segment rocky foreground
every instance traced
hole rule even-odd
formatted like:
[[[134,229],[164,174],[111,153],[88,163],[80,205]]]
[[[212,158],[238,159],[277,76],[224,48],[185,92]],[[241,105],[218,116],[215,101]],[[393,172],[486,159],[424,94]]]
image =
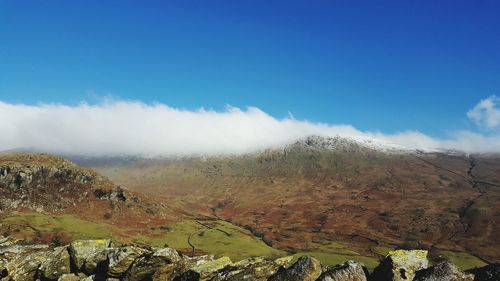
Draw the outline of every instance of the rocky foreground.
[[[293,262],[292,256],[275,259],[253,258],[233,263],[228,257],[215,258],[211,256],[189,257],[180,254],[172,248],[158,248],[133,245],[121,245],[107,239],[97,240],[81,240],[75,241],[66,246],[55,247],[41,244],[31,244],[4,236],[0,241],[0,281],[55,280],[68,281],[89,280],[261,280],[269,280],[273,281],[290,280],[304,281],[315,280],[349,281],[392,280],[464,281],[469,280],[500,280],[500,264],[492,264],[485,267],[462,272],[454,265],[444,260],[431,266],[427,258],[427,250],[398,250],[390,252],[371,274],[362,264],[350,261],[334,266],[323,266],[315,258],[304,256]]]

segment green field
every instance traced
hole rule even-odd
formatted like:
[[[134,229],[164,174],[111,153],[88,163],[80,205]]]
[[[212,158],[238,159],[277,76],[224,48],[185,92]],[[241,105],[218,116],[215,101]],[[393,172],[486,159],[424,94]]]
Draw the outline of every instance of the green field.
[[[234,260],[239,260],[251,257],[259,256],[276,257],[284,255],[285,253],[268,246],[262,241],[254,236],[247,230],[224,221],[204,221],[199,223],[194,220],[185,220],[169,226],[168,230],[157,230],[153,237],[138,236],[133,239],[138,243],[144,243],[158,245],[164,245],[189,252],[192,249],[188,243],[188,238],[191,234],[191,242],[195,247],[196,254],[205,253],[212,254],[218,256],[227,256]],[[208,225],[209,227],[203,226]]]
[[[348,246],[338,241],[326,241],[322,243],[313,243],[310,245],[310,250],[301,251],[293,255],[295,259],[296,259],[303,255],[307,255],[312,256],[320,260],[322,264],[327,265],[334,265],[342,263],[348,260],[356,261],[365,264],[368,269],[372,270],[378,263],[378,259],[376,258],[365,256],[358,253],[349,249],[348,250]]]
[[[91,239],[104,238],[112,236],[114,227],[108,224],[91,222],[83,220],[71,215],[49,215],[38,213],[29,213],[25,214],[19,214],[12,216],[10,216],[2,220],[2,224],[16,226],[20,231],[15,234],[18,236],[24,236],[29,237],[33,235],[37,235],[37,232],[41,234],[51,232],[62,232],[70,235],[72,239]]]
[[[485,262],[473,255],[463,252],[441,251],[440,254],[446,258],[460,269],[465,270],[478,267],[482,267],[488,264],[485,263]]]
[[[347,255],[343,254],[331,253],[308,251],[300,252],[293,255],[296,260],[301,256],[306,255],[314,257],[320,261],[324,265],[334,265],[343,263],[348,260],[351,260],[362,263],[370,270],[373,270],[377,266],[379,262],[376,258],[359,255]]]
[[[166,227],[152,230],[147,234],[138,234],[130,237],[122,235],[124,229],[118,229],[116,226],[104,223],[86,221],[71,215],[50,215],[38,213],[30,213],[26,214],[19,214],[7,217],[1,220],[2,225],[10,225],[16,228],[14,235],[20,238],[26,238],[30,239],[48,233],[62,233],[69,235],[71,239],[85,239],[112,238],[124,242],[131,242],[156,246],[167,246],[187,252],[192,251],[187,239],[191,234],[191,243],[195,246],[196,254],[212,254],[218,256],[228,256],[234,261],[256,256],[277,257],[287,254],[266,245],[262,240],[255,237],[247,230],[224,221],[204,221],[199,223],[195,220],[185,220]]]
[[[118,229],[116,226],[100,222],[92,222],[80,219],[72,215],[50,215],[38,213],[22,213],[1,219],[2,226],[15,226],[16,230],[14,235],[20,238],[32,238],[48,233],[64,233],[71,239],[86,239],[113,238],[119,241],[158,246],[169,246],[187,253],[191,252],[191,247],[188,243],[188,237],[195,248],[195,254],[211,254],[217,256],[228,256],[234,261],[256,256],[275,257],[287,255],[287,253],[270,247],[247,230],[225,221],[216,220],[212,221],[200,221],[189,219],[161,228],[150,230],[148,234],[139,234],[131,236],[122,235],[124,229]],[[301,251],[294,254],[295,258],[305,255],[313,256],[326,265],[333,265],[341,263],[347,260],[353,260],[365,264],[371,271],[378,263],[378,258],[364,256],[350,249],[342,243],[337,241],[326,241],[322,243],[311,243],[308,250]],[[463,270],[487,265],[484,261],[470,254],[462,252],[440,251],[438,254],[446,258]],[[370,248],[374,254],[384,256],[393,248],[382,246],[374,246]]]

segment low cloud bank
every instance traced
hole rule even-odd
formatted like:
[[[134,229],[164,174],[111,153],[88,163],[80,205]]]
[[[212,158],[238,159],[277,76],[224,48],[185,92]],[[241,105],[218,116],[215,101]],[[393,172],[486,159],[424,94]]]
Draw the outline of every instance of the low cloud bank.
[[[220,112],[202,109],[194,111],[178,109],[161,104],[145,104],[140,102],[114,101],[96,105],[82,104],[75,106],[56,104],[31,105],[0,103],[0,150],[27,149],[70,154],[92,156],[139,155],[148,156],[163,156],[201,154],[240,154],[281,146],[311,135],[318,135],[328,137],[339,136],[353,138],[360,141],[368,141],[381,146],[398,146],[413,149],[454,149],[469,152],[500,152],[500,137],[483,135],[467,131],[457,132],[451,139],[436,139],[415,131],[408,131],[390,135],[377,132],[362,132],[349,125],[335,125],[296,120],[291,117],[280,119],[275,118],[255,107],[242,110],[231,106]],[[490,128],[499,125],[476,111],[483,111],[482,101],[467,115],[475,122],[482,122],[484,118]],[[486,103],[486,111],[490,108]]]

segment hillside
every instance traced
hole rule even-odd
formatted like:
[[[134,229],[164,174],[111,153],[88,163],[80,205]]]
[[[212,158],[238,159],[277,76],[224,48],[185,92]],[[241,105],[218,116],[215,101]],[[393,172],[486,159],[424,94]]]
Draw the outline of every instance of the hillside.
[[[183,252],[199,255],[207,253],[228,256],[235,259],[240,259],[256,256],[278,257],[286,253],[269,247],[249,231],[227,222],[198,214],[189,210],[179,209],[158,198],[128,191],[114,184],[106,177],[89,168],[84,168],[62,158],[44,154],[14,153],[0,154],[0,235],[11,236],[29,241],[59,244],[68,242],[74,239],[87,239],[110,238],[126,243],[133,243],[151,246],[172,246]]]
[[[494,156],[398,151],[382,151],[351,141],[339,139],[329,140],[309,138],[281,149],[268,150],[262,153],[239,156],[201,157],[161,159],[130,158],[93,165],[91,161],[86,162],[117,183],[131,190],[160,197],[167,204],[194,214],[220,219],[246,228],[274,248],[291,252],[310,253],[328,259],[335,259],[340,255],[378,256],[391,248],[404,247],[429,249],[432,255],[447,255],[468,263],[498,262],[500,245],[496,235],[500,230],[498,219],[500,212],[499,202],[500,160]],[[352,252],[344,251],[343,245],[348,245]]]
[[[236,156],[210,156],[145,159],[138,157],[92,158],[72,158],[77,162],[94,168],[84,168],[61,158],[44,154],[14,153],[0,154],[0,222],[3,234],[36,241],[61,243],[76,239],[115,238],[121,241],[160,246],[169,245],[183,252],[198,255],[207,253],[239,259],[257,256],[277,257],[289,254],[314,256],[326,264],[336,264],[348,259],[364,262],[371,270],[388,251],[399,248],[428,248],[431,257],[446,256],[461,268],[466,269],[499,261],[500,244],[494,236],[498,231],[499,201],[498,174],[500,159],[490,155],[468,155],[457,153],[428,153],[403,150],[382,150],[356,142],[339,138],[327,139],[312,137],[279,149],[271,149],[258,153]]]
[[[56,241],[59,243],[80,237],[92,238],[90,237],[114,236],[129,239],[134,235],[140,234],[148,231],[150,227],[167,224],[173,220],[167,208],[159,202],[147,197],[124,190],[90,168],[84,168],[61,158],[45,154],[13,153],[0,154],[0,216],[1,234],[44,242]]]

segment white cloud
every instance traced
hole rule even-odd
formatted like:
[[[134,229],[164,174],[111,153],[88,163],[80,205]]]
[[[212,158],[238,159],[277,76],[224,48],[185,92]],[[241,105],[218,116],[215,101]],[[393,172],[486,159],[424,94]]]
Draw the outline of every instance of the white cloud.
[[[161,104],[146,104],[138,102],[110,101],[96,105],[82,104],[75,106],[57,104],[27,105],[0,102],[0,150],[27,148],[53,152],[98,156],[99,155],[144,155],[148,156],[202,154],[234,154],[250,152],[272,147],[280,146],[310,135],[351,137],[363,141],[370,141],[416,149],[457,149],[469,152],[500,152],[500,138],[485,136],[469,132],[457,132],[452,138],[445,140],[435,139],[419,132],[409,131],[390,135],[377,132],[362,132],[349,125],[334,125],[297,120],[291,115],[283,119],[277,119],[255,107],[242,110],[231,106],[220,112],[202,109],[193,111],[178,109]]]
[[[467,113],[468,118],[474,122],[474,123],[483,128],[490,129],[496,129],[500,127],[500,98],[494,95],[482,100],[472,109]]]

